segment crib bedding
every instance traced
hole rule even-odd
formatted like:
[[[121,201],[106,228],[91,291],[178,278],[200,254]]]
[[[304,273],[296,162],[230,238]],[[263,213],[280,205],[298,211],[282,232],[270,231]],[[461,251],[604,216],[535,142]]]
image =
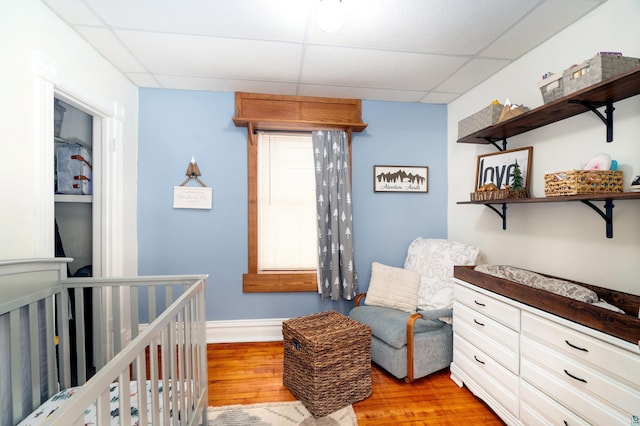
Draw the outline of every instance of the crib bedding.
[[[76,392],[80,387],[72,387],[57,393],[50,398],[21,422],[17,426],[33,426],[42,424],[59,408],[73,398]],[[114,383],[110,388],[109,397],[110,403],[111,425],[120,425],[120,417],[119,408],[120,392],[118,384]],[[139,425],[138,381],[131,381],[129,388],[129,394],[131,402],[131,416],[132,424]],[[88,426],[97,424],[96,407],[94,403],[84,411],[84,424]],[[142,391],[146,391],[147,410],[149,419],[148,424],[153,424],[151,416],[152,410],[152,389],[150,381],[146,381]],[[164,416],[163,382],[159,381],[158,392],[160,396],[158,399],[160,424],[162,424]],[[172,386],[169,382],[169,404],[173,406]],[[177,396],[180,397],[180,389],[177,389]]]

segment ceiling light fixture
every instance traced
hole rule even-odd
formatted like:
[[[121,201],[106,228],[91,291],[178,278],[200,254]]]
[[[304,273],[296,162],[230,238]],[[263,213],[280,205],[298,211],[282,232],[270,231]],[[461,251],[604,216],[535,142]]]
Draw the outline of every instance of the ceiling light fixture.
[[[326,32],[334,32],[342,26],[344,19],[344,11],[342,3],[342,0],[320,0],[316,12],[316,19],[319,27]]]

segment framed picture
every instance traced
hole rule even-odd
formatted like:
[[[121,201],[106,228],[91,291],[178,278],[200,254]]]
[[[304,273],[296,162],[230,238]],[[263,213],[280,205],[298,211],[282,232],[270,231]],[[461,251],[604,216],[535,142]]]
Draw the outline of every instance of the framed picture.
[[[428,167],[424,166],[389,166],[375,165],[373,169],[374,187],[374,192],[428,192]]]
[[[475,192],[484,185],[493,183],[498,189],[502,189],[506,185],[513,186],[513,178],[517,168],[519,168],[523,183],[523,189],[529,188],[532,153],[533,147],[526,147],[510,150],[502,151],[490,154],[482,155],[478,156],[475,188]]]

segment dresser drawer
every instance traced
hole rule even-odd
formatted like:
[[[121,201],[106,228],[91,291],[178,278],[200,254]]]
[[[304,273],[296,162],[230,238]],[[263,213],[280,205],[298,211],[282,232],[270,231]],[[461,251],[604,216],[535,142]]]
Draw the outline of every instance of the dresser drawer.
[[[473,290],[467,288],[458,284],[454,286],[454,299],[467,306],[495,320],[516,331],[520,331],[520,309],[509,305],[494,298]]]
[[[490,395],[503,407],[517,417],[519,409],[519,380],[518,376],[510,372],[485,353],[474,346],[459,335],[454,332],[454,346],[453,363],[467,374],[474,383]]]
[[[544,394],[525,381],[521,381],[520,386],[520,419],[524,425],[546,425],[550,426],[561,425],[575,426],[580,425],[588,425],[587,422],[566,408]]]
[[[626,419],[627,423],[633,415],[640,415],[640,392],[615,380],[592,367],[580,362],[529,338],[523,337],[521,343],[522,362],[521,367],[521,377],[564,405],[572,411],[580,414],[586,417],[588,421],[598,424],[611,424],[612,419]]]
[[[456,301],[454,307],[453,327],[455,332],[466,339],[470,343],[484,351],[488,355],[516,374],[519,374],[519,334],[511,329],[498,322],[493,320],[482,314]]]
[[[522,313],[522,334],[544,343],[544,345],[553,347],[560,352],[595,366],[622,381],[634,386],[640,386],[640,354],[636,354],[612,345],[608,343],[527,312]]]

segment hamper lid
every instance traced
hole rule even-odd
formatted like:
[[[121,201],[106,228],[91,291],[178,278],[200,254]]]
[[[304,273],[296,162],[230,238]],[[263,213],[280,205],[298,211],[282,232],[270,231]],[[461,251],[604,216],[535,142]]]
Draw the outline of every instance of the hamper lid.
[[[351,333],[358,331],[370,332],[369,327],[354,320],[336,311],[332,310],[295,318],[283,321],[283,327],[287,327],[291,330],[301,334],[306,338],[312,340],[318,337],[322,338],[330,334],[337,332],[342,334],[346,332]]]

